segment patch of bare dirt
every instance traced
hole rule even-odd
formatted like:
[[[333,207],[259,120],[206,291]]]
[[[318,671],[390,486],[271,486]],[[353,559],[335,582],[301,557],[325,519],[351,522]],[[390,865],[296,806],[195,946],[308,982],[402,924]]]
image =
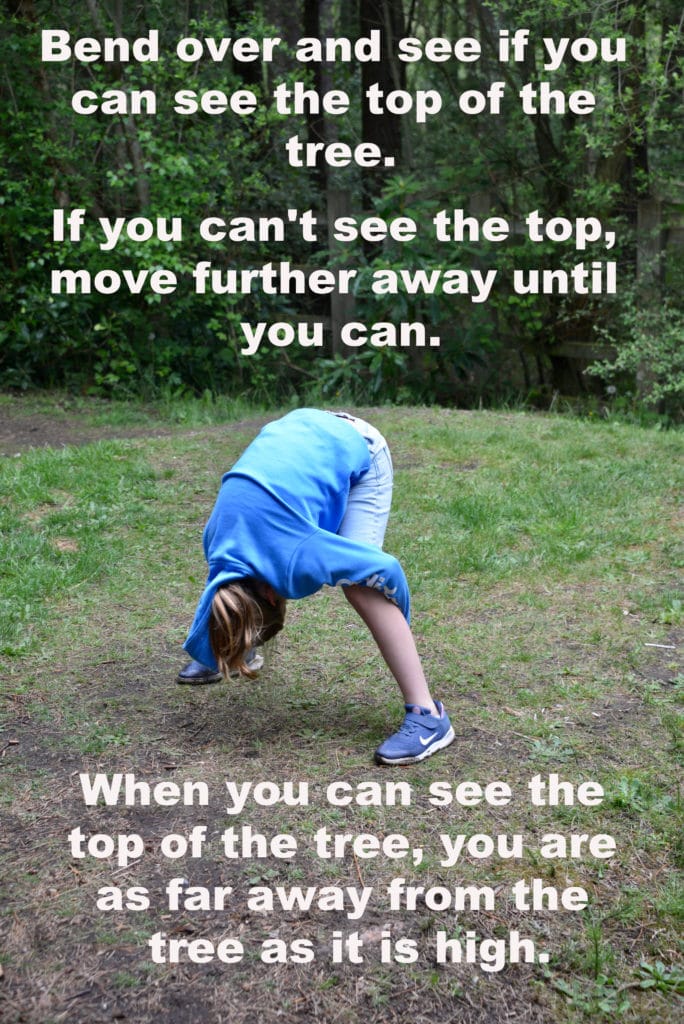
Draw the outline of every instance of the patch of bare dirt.
[[[32,448],[61,448],[74,445],[82,445],[105,439],[131,438],[151,435],[151,429],[143,425],[136,427],[119,427],[86,425],[77,418],[57,418],[44,414],[8,414],[3,411],[0,415],[0,455],[12,456]],[[152,433],[156,436],[165,436],[173,432],[172,428],[154,427]]]
[[[94,425],[79,414],[62,410],[59,414],[33,413],[24,413],[15,409],[0,408],[0,455],[12,457],[34,448],[63,448],[69,446],[79,446],[103,440],[167,437],[182,431],[186,436],[200,433],[216,433],[229,431],[257,433],[272,417],[260,417],[200,428],[185,428],[181,426],[165,425],[151,421],[149,425],[141,424],[136,426]]]

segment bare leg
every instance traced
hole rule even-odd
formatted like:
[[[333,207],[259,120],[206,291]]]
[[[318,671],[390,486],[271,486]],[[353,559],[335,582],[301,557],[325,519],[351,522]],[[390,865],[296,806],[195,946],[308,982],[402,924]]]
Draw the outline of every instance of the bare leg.
[[[351,585],[342,587],[347,599],[369,628],[387,665],[398,684],[406,703],[428,708],[432,714],[439,717],[424,674],[411,629],[400,609],[386,598],[381,592],[363,586]]]

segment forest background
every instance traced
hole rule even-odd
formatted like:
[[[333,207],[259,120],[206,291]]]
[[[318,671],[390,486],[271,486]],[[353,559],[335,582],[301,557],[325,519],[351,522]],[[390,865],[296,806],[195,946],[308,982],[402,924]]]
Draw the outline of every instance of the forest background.
[[[640,429],[644,420],[670,425],[682,416],[683,337],[682,11],[676,2],[337,0],[195,2],[0,0],[0,389],[0,527],[3,542],[0,608],[2,877],[11,883],[0,920],[0,1013],[11,1024],[98,1024],[122,1019],[180,1024],[330,1021],[565,1024],[683,1022],[681,762],[682,647],[680,438],[676,430]],[[322,796],[330,780],[385,781],[368,756],[395,725],[385,673],[362,624],[344,620],[332,591],[296,604],[259,681],[196,689],[173,684],[204,569],[200,536],[220,475],[276,410],[319,399],[333,407],[349,402],[390,437],[398,474],[388,549],[399,551],[411,582],[417,638],[458,726],[454,753],[405,772],[415,798],[411,805],[329,807]],[[318,823],[356,835],[405,835],[427,852],[415,879],[436,890],[486,881],[497,892],[494,913],[386,909],[385,888],[402,868],[389,858],[327,864],[307,842]],[[214,800],[206,815],[213,846],[198,863],[165,858],[158,841],[197,824],[193,807],[86,807],[77,786],[80,772],[130,772],[147,777],[207,780]],[[305,778],[312,783],[312,806],[249,807],[249,824],[264,833],[297,832],[303,848],[296,862],[221,856],[217,838],[232,821],[221,798],[228,771],[235,782]],[[224,272],[281,261],[308,268],[357,270],[354,295],[197,294],[191,270],[204,260]],[[252,885],[311,888],[332,881],[375,890],[362,924],[325,909],[262,914],[246,904]],[[436,930],[502,943],[522,926],[551,959],[488,972],[436,958]],[[158,62],[41,61],[41,29],[68,30],[72,39],[160,35]],[[377,271],[498,270],[488,302],[443,292],[374,296],[368,284]],[[618,294],[523,295],[509,287],[512,271],[616,261]],[[311,209],[322,229],[313,243],[293,226],[282,242],[202,241],[194,230],[202,217],[284,217]],[[174,293],[56,294],[50,276],[59,267],[109,274],[167,269],[180,279]],[[375,145],[396,163],[383,173],[287,163],[284,145],[293,135],[310,142]],[[245,941],[245,963],[151,963],[147,943],[162,928],[183,941],[230,935]],[[71,858],[65,839],[79,822],[95,836],[133,829],[148,842],[143,861],[122,875],[107,858]],[[433,808],[427,787],[449,778],[510,781],[518,800],[512,808]],[[439,347],[343,346],[338,326],[350,317],[363,322],[420,322],[442,339]],[[523,224],[534,209],[544,218],[593,216],[618,238],[614,248],[530,241]],[[422,230],[411,242],[341,244],[327,228],[343,213],[413,218]],[[178,39],[285,39],[274,63],[175,59]],[[440,863],[440,834],[458,827],[480,836],[525,835],[525,857]],[[506,242],[436,242],[428,227],[440,209],[505,219],[513,228]],[[291,57],[299,38],[362,38],[382,32],[379,61],[302,64]],[[530,778],[551,773],[604,786],[604,805],[531,807],[523,797]],[[353,99],[346,116],[282,116],[272,103],[275,84],[296,81]],[[386,90],[437,90],[444,102],[438,118],[374,117],[361,100],[371,82]],[[171,98],[180,90],[253,90],[260,106],[250,117],[173,114]],[[524,871],[557,891],[570,883],[586,887],[590,904],[579,913],[515,907],[509,889]],[[189,229],[182,242],[128,239],[101,249],[97,218],[182,218]],[[593,91],[596,113],[525,115],[515,98],[525,83],[546,81],[560,92]],[[626,40],[624,62],[567,60],[544,72],[539,40],[545,38]],[[248,356],[240,323],[325,323],[324,347],[264,345]],[[165,886],[171,874],[235,888],[227,909],[166,911]],[[480,40],[480,60],[396,63],[401,37]],[[75,92],[130,94],[137,88],[159,96],[159,114],[74,113]],[[541,857],[535,837],[550,833],[615,839],[615,859]],[[506,86],[505,116],[463,115],[457,98],[501,80]],[[310,940],[313,963],[264,962],[258,952],[273,941]],[[364,964],[332,962],[332,935],[357,929],[367,947]],[[602,420],[472,408],[507,403],[561,409],[566,399]],[[150,892],[150,912],[97,904],[134,882]],[[522,27],[533,41],[521,62],[498,60],[496,41]],[[54,240],[55,212],[85,214],[80,241]],[[383,941],[414,941],[416,964],[381,960]]]
[[[315,397],[470,406],[520,400],[547,408],[559,397],[642,416],[649,410],[676,420],[684,387],[684,184],[682,172],[682,12],[676,0],[617,2],[434,0],[303,0],[285,5],[276,0],[212,2],[70,3],[6,0],[0,8],[0,90],[4,114],[0,131],[0,385],[13,388],[66,387],[103,395],[237,394],[272,404]],[[422,226],[443,208],[479,218],[502,216],[513,229],[505,245],[478,240],[439,242],[426,230],[407,243],[338,242],[323,230],[313,243],[292,229],[281,242],[208,242],[187,231],[181,243],[124,239],[107,252],[93,230],[73,244],[53,240],[53,210],[85,209],[88,218],[180,217],[194,227],[202,217],[285,216],[288,209],[312,210],[322,226],[340,212],[411,217]],[[288,260],[292,266],[357,268],[354,295],[198,294],[189,285],[192,268],[203,259],[222,269]],[[177,90],[252,90],[260,104],[251,117],[174,114],[169,103],[159,114],[75,114],[70,99],[81,88],[98,95],[148,89],[168,99]],[[443,292],[375,296],[368,285],[377,269],[460,268],[501,271],[487,303]],[[181,282],[174,294],[52,294],[49,273],[58,266],[114,270],[168,268]],[[41,61],[39,28],[65,29],[73,37],[138,37],[159,30],[159,61]],[[618,294],[517,294],[510,286],[510,268],[571,267],[601,257],[617,262]],[[283,143],[295,133],[303,141],[373,142],[394,159],[394,168],[366,172],[358,167],[289,167]],[[618,238],[610,254],[550,241],[532,242],[520,227],[533,209],[544,218],[594,216]],[[442,338],[439,347],[341,346],[337,321],[346,314],[361,322],[423,321]],[[283,41],[271,63],[172,59],[178,38],[280,37]],[[300,37],[366,39],[374,29],[382,34],[380,61],[299,63],[291,58]],[[273,86],[297,80],[319,92],[343,89],[353,101],[346,116],[283,115],[274,108]],[[324,347],[265,345],[246,356],[240,322],[308,322],[325,323]],[[592,90],[597,102],[594,114],[525,114],[514,98],[525,83],[547,81],[567,96],[577,89]],[[370,81],[388,91],[436,90],[444,102],[438,117],[373,116],[363,98]],[[625,61],[566,59],[553,71],[544,70],[540,39],[625,39]],[[480,40],[479,60],[397,61],[397,40],[406,37]],[[506,82],[505,116],[463,114],[456,100],[467,90],[486,90],[497,79]],[[521,61],[500,62],[496,49],[502,31],[527,28],[531,41]]]

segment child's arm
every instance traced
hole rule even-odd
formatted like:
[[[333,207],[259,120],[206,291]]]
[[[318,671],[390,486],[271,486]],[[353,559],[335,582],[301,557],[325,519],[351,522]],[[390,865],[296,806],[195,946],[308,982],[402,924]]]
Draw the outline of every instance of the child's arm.
[[[302,597],[314,593],[325,585],[346,587],[356,584],[358,588],[376,592],[385,599],[385,603],[397,606],[405,619],[410,622],[410,595],[405,575],[399,561],[379,548],[318,529],[309,535],[296,549],[288,567],[287,591],[279,591],[286,597]],[[275,590],[279,586],[274,582]]]

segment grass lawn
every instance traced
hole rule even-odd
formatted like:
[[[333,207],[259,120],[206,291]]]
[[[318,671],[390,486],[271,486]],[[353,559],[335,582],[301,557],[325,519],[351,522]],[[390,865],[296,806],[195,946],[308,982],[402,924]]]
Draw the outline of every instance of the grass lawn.
[[[398,692],[366,632],[338,592],[327,590],[289,606],[286,625],[258,678],[194,689],[175,685],[182,645],[205,575],[200,536],[221,476],[270,414],[204,404],[183,410],[20,402],[0,399],[0,422],[19,438],[19,413],[78,446],[11,450],[0,461],[0,811],[3,820],[0,1009],[6,1024],[97,1024],[117,1020],[162,1024],[289,1022],[434,1022],[564,1024],[587,1021],[684,1022],[682,794],[681,790],[684,621],[682,511],[682,435],[610,422],[524,414],[397,408],[359,410],[387,435],[395,462],[395,499],[385,547],[401,559],[412,588],[414,630],[435,695],[447,705],[457,735],[454,745],[418,766],[391,770],[373,766],[372,751],[402,720]],[[113,778],[117,772],[152,786],[149,800],[86,803],[80,776]]]

